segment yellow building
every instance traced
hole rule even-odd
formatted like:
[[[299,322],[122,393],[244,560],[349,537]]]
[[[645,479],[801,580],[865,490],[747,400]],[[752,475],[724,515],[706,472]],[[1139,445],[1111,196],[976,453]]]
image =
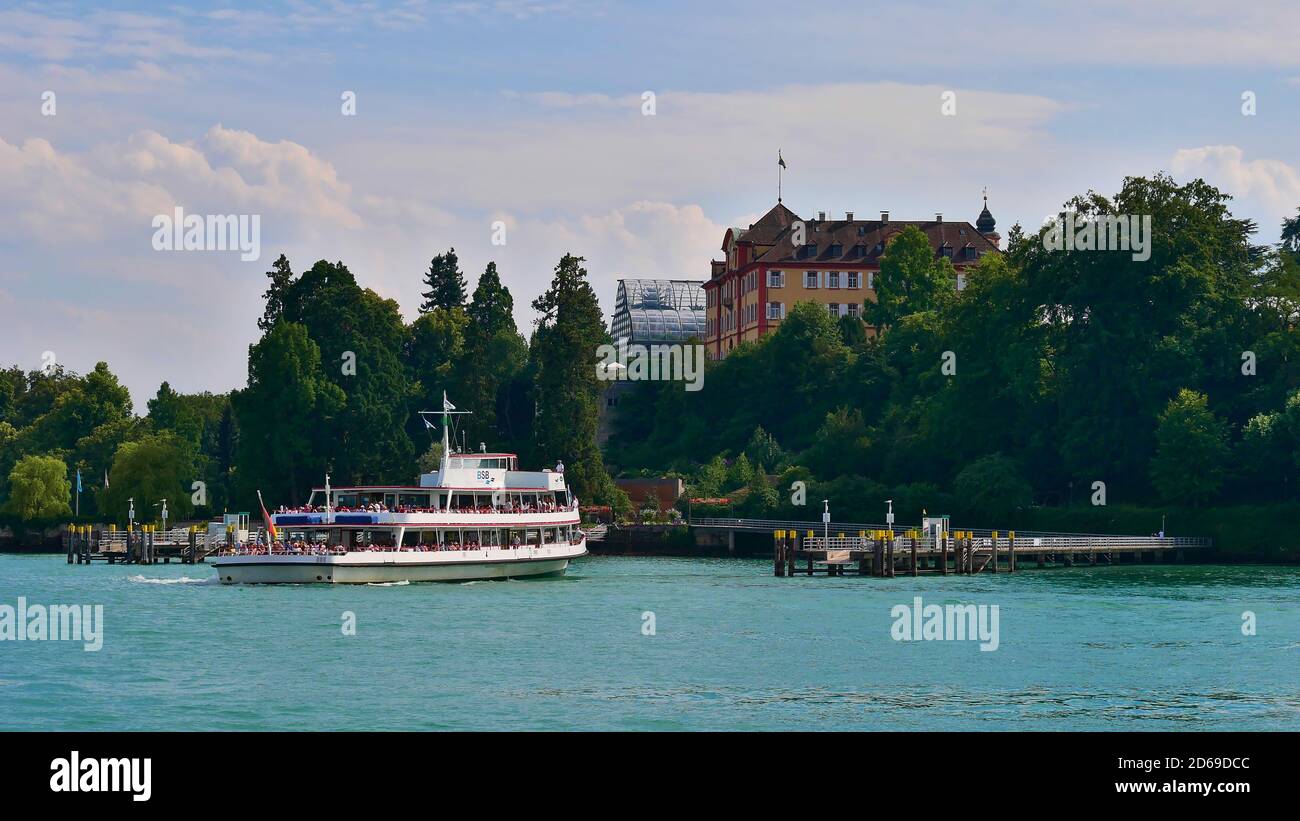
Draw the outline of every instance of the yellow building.
[[[711,358],[720,359],[742,341],[754,340],[776,329],[794,303],[809,301],[824,304],[834,316],[859,316],[865,300],[874,300],[874,280],[885,248],[891,238],[908,226],[917,226],[929,239],[936,255],[950,258],[957,273],[957,289],[964,288],[964,271],[986,253],[999,253],[995,221],[986,201],[976,223],[945,221],[940,213],[931,221],[894,221],[883,211],[879,219],[859,220],[849,211],[843,219],[829,219],[823,211],[815,219],[803,220],[780,202],[749,228],[728,228],[720,247],[726,257],[712,262],[711,278],[703,285],[706,293],[705,348]]]

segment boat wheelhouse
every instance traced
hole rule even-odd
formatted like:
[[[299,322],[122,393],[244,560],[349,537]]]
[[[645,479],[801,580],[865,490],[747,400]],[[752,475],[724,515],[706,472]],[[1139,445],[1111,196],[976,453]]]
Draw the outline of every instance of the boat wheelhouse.
[[[443,455],[438,471],[421,475],[417,486],[380,485],[334,488],[328,481],[313,490],[305,505],[281,508],[269,516],[277,535],[267,543],[227,545],[211,559],[222,583],[368,583],[506,578],[563,573],[572,559],[586,555],[586,539],[579,526],[578,501],[565,482],[562,463],[553,470],[519,471],[517,456],[507,453],[451,453],[450,416],[456,411],[444,398]]]

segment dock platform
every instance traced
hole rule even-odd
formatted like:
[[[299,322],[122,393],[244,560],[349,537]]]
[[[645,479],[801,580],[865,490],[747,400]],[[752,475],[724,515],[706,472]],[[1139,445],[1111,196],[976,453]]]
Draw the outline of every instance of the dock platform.
[[[73,525],[63,534],[68,564],[89,564],[95,561],[103,561],[109,564],[140,564],[171,563],[174,559],[184,564],[203,563],[208,553],[205,534],[196,527],[161,530],[153,526],[145,525],[129,530]]]
[[[839,576],[850,575],[892,577],[899,575],[968,575],[985,572],[1015,572],[1020,564],[1028,560],[1034,567],[1112,564],[1139,562],[1183,561],[1189,552],[1207,550],[1211,545],[1209,538],[1039,534],[1018,536],[1015,532],[990,531],[984,536],[972,531],[953,531],[931,539],[922,531],[895,532],[888,530],[862,531],[856,536],[815,536],[815,531],[777,530],[773,532],[774,544],[773,563],[774,576],[816,575]]]

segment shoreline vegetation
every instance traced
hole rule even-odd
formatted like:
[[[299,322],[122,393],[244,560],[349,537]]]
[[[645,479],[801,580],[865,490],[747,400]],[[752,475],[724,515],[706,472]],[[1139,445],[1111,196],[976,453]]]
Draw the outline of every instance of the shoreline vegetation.
[[[1199,180],[1182,185],[1160,175],[1128,179],[1112,198],[1089,191],[1064,204],[1076,222],[1118,214],[1150,216],[1149,253],[1048,249],[1039,230],[1010,229],[1005,253],[985,255],[957,290],[950,263],[911,228],[890,239],[861,317],[834,318],[811,302],[792,306],[778,330],[706,364],[702,391],[671,381],[634,383],[621,397],[608,444],[597,447],[598,418],[608,384],[597,379],[597,351],[612,341],[581,257],[565,254],[533,307],[540,317],[525,338],[513,319],[514,298],[490,262],[470,294],[453,248],[430,261],[418,315],[406,323],[398,304],[364,288],[342,262],[319,261],[298,275],[282,254],[269,271],[260,338],[248,348],[248,387],[225,394],[181,394],[164,381],[141,417],[106,362],[81,376],[58,365],[0,370],[0,527],[21,536],[72,521],[76,481],[82,482],[80,522],[126,523],[126,500],[134,497],[140,522],[157,515],[150,501],[167,498],[172,521],[211,518],[223,511],[252,510],[257,488],[274,504],[298,502],[330,471],[336,485],[405,482],[437,460],[416,410],[437,406],[444,390],[468,410],[461,433],[472,451],[480,441],[539,465],[565,462],[567,478],[585,504],[608,506],[619,521],[669,521],[654,501],[642,509],[614,485],[613,477],[673,476],[686,482],[676,517],[692,514],[802,520],[817,518],[824,498],[839,521],[880,521],[889,498],[901,523],[946,513],[956,526],[1147,535],[1156,531],[1214,538],[1214,555],[1226,561],[1300,562],[1300,542],[1291,526],[1300,506],[1300,216],[1285,217],[1279,245],[1255,244],[1256,225],[1230,215],[1228,195]],[[690,499],[729,499],[713,510]]]

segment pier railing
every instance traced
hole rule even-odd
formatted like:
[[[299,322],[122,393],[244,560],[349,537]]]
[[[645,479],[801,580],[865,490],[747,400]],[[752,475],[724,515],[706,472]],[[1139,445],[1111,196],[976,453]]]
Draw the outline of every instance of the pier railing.
[[[1169,537],[1017,530],[1015,536],[1016,548],[1057,549],[1064,552],[1079,550],[1133,550],[1210,548],[1211,539],[1199,537]],[[826,539],[822,534],[829,531],[831,544],[843,534],[846,544],[828,549],[851,549],[859,546],[858,533],[865,532],[869,538],[874,532],[890,530],[887,525],[876,523],[838,522],[825,523],[807,521],[704,517],[695,517],[688,520],[691,527],[762,532],[794,531],[801,535],[811,532],[815,535],[805,541],[809,544]],[[998,532],[998,549],[1009,547],[1008,531],[966,527],[963,532],[971,534],[979,547],[992,547],[992,533]],[[907,529],[895,526],[895,535],[901,544]],[[925,538],[918,541],[918,546],[932,546],[933,539]]]
[[[972,536],[971,543],[975,549],[991,549],[995,546],[1000,553],[1014,549],[1018,552],[1118,552],[1203,549],[1211,546],[1211,539],[1196,537],[1147,537],[1112,535],[1027,536],[1017,532],[1014,539],[1000,533],[996,540],[990,536]],[[864,538],[855,536],[807,537],[802,540],[802,549],[806,551],[829,550],[870,550],[876,541],[869,535]],[[943,548],[931,538],[916,538],[918,553],[938,552]],[[904,533],[895,532],[894,544],[901,549],[910,547],[911,541]]]

